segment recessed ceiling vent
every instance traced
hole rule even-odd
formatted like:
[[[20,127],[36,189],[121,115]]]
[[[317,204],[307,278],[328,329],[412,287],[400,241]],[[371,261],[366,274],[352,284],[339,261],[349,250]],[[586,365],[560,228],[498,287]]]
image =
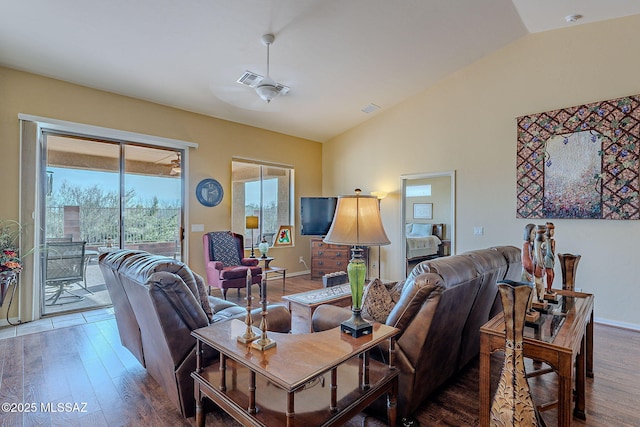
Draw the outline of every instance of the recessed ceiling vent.
[[[260,75],[253,72],[247,70],[243,74],[238,80],[237,78],[237,83],[254,88],[258,87],[264,79],[264,77]],[[276,82],[274,82],[274,86],[276,95],[284,95],[291,89],[286,86]]]
[[[247,70],[244,73],[236,82],[253,88],[254,88],[265,78],[262,76]]]
[[[381,108],[381,107],[372,103],[361,109],[361,111],[367,114],[369,114]]]

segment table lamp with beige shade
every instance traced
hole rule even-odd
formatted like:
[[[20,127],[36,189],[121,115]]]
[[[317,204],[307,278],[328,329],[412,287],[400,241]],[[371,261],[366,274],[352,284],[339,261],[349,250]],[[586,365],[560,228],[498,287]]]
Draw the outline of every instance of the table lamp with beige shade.
[[[382,224],[377,197],[361,195],[361,190],[355,189],[355,195],[339,196],[333,220],[324,242],[331,244],[352,245],[352,257],[347,267],[352,297],[352,317],[341,324],[341,330],[355,337],[358,337],[372,333],[372,325],[361,317],[362,302],[367,266],[362,255],[364,246],[378,246],[391,244]]]

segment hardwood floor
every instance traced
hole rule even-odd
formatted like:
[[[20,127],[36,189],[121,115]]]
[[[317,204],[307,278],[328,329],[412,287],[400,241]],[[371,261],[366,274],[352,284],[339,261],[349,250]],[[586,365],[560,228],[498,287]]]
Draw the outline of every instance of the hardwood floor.
[[[120,343],[115,321],[111,319],[0,340],[0,402],[12,404],[15,412],[0,411],[0,426],[136,426],[141,425],[164,426],[194,426],[194,419],[184,419],[166,398],[159,386]],[[640,333],[599,325],[595,325],[594,369],[596,378],[587,380],[587,422],[573,418],[573,426],[640,426],[640,412],[637,403],[640,397]],[[474,426],[478,424],[478,363],[476,359],[459,375],[419,408],[415,415],[422,426]],[[555,374],[529,379],[536,404],[552,399],[555,392]],[[317,288],[322,283],[309,281],[307,276],[287,278],[287,294]],[[211,413],[207,415],[207,426],[239,425],[225,414]],[[280,280],[269,281],[269,300],[279,302],[283,293]],[[294,312],[294,332],[306,332],[308,320],[300,313]],[[377,426],[385,424],[370,417],[350,421],[349,426]],[[556,425],[556,409],[542,414],[548,426]],[[227,297],[232,301],[242,304],[243,292],[239,298],[234,290]]]

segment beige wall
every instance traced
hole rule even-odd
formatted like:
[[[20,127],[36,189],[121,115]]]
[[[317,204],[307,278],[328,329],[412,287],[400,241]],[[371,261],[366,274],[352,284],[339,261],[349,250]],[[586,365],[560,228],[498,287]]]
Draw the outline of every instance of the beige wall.
[[[0,144],[3,156],[3,197],[0,206],[0,219],[18,219],[19,183],[19,130],[18,113],[22,113],[80,123],[194,142],[200,144],[190,157],[190,176],[188,200],[190,211],[189,223],[204,224],[206,231],[230,229],[231,199],[230,195],[231,157],[236,156],[293,165],[295,169],[295,200],[304,195],[316,195],[321,193],[321,143],[288,136],[101,91],[0,67]],[[296,235],[295,248],[274,248],[268,253],[276,258],[275,265],[289,268],[289,274],[304,270],[304,266],[297,261],[301,255],[309,262],[309,238]],[[199,181],[210,176],[219,180],[226,193],[221,205],[209,208],[201,206],[195,198],[194,189]],[[189,233],[189,263],[195,271],[204,274],[204,268],[201,233]],[[0,310],[0,317],[5,318],[7,302]],[[295,214],[298,221],[299,207],[296,206]],[[32,285],[23,282],[22,287]]]
[[[343,194],[358,186],[366,193],[370,191],[395,192],[382,203],[383,220],[392,244],[383,248],[382,276],[391,279],[402,277],[403,263],[401,259],[399,177],[403,174],[456,171],[456,252],[503,244],[521,245],[523,228],[528,222],[541,223],[545,221],[516,219],[515,184],[516,132],[515,118],[523,115],[640,93],[640,16],[616,20],[527,36],[455,74],[429,90],[381,114],[323,145],[323,194]],[[596,317],[600,320],[640,329],[640,312],[637,308],[640,292],[637,282],[640,253],[635,247],[635,238],[640,235],[640,221],[573,220],[555,220],[557,252],[582,254],[577,274],[577,286],[596,295]],[[484,226],[484,236],[473,235],[473,226]],[[556,287],[561,285],[561,272],[556,264]]]

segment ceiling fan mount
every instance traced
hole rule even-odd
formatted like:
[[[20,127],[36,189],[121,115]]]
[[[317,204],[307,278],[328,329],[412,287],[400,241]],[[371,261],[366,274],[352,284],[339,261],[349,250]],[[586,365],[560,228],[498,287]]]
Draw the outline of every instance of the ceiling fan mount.
[[[259,97],[268,103],[277,96],[286,94],[289,90],[289,87],[288,87],[276,82],[271,78],[269,73],[270,69],[270,47],[275,40],[275,36],[272,34],[266,34],[261,37],[262,42],[267,48],[267,64],[266,68],[267,72],[265,77],[247,70],[237,81],[237,82],[254,88]]]

